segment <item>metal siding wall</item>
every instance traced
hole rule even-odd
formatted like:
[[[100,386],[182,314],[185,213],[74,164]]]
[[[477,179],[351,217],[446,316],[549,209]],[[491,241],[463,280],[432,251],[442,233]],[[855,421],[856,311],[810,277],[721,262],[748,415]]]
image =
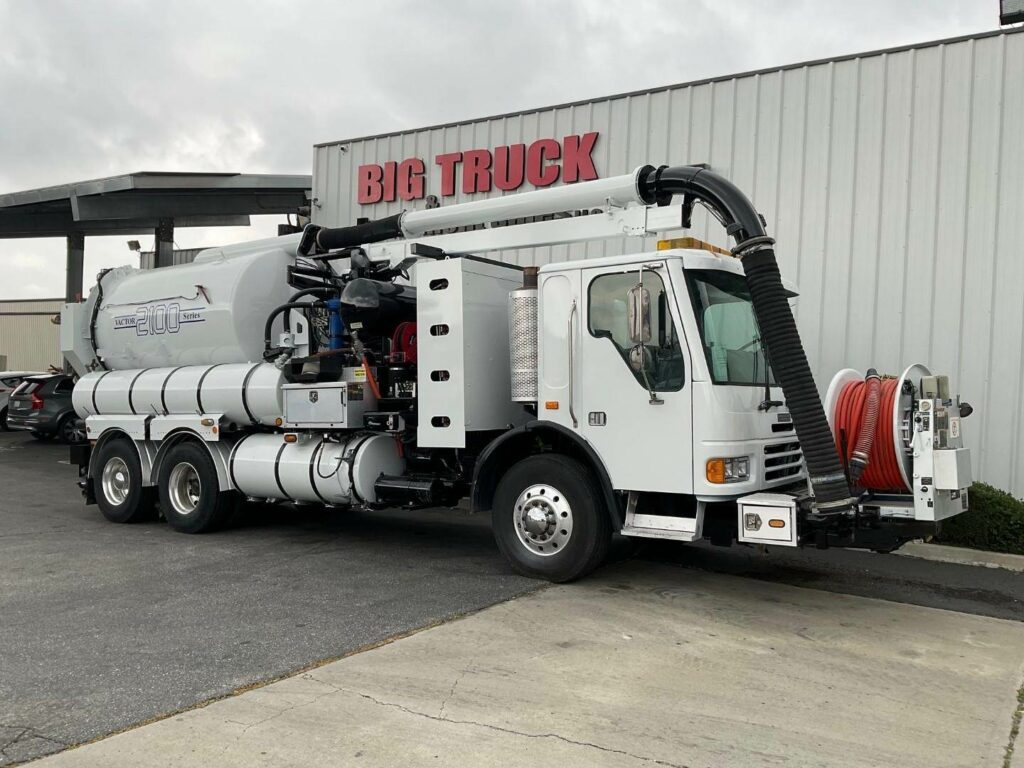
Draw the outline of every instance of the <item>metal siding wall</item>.
[[[874,366],[892,374],[917,360],[951,376],[952,386],[977,408],[965,427],[978,477],[1024,496],[1024,300],[1024,258],[1020,255],[1024,234],[1024,34],[1011,33],[810,65],[379,138],[315,149],[315,222],[335,226],[399,212],[402,203],[361,207],[354,204],[354,170],[359,164],[419,156],[427,162],[428,194],[439,194],[439,169],[431,164],[436,154],[599,130],[594,162],[603,176],[619,175],[647,162],[677,164],[706,162],[750,194],[776,237],[783,273],[801,286],[796,318],[822,390],[838,368]],[[594,257],[653,247],[650,242],[619,240],[508,253],[504,258],[522,264]],[[726,246],[724,232],[701,210],[694,217],[694,235]],[[449,204],[471,198],[458,189]]]
[[[59,339],[59,327],[49,321],[53,315],[59,313],[63,304],[62,300],[45,300],[41,301],[0,301],[0,355],[7,355],[7,370],[31,370],[46,371],[50,365],[61,365],[62,361]],[[6,314],[23,312],[44,314]]]

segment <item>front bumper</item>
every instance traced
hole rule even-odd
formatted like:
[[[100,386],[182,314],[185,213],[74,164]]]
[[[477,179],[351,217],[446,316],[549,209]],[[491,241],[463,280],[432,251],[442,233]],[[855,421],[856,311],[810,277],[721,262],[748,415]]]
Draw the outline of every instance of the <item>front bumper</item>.
[[[884,506],[869,494],[863,494],[853,513],[822,521],[811,517],[813,499],[806,493],[759,492],[737,499],[737,541],[741,543],[792,546],[840,547],[869,549],[889,553],[908,541],[934,534],[938,529],[938,522],[924,513],[914,515],[914,499],[908,494],[902,497],[890,497]]]

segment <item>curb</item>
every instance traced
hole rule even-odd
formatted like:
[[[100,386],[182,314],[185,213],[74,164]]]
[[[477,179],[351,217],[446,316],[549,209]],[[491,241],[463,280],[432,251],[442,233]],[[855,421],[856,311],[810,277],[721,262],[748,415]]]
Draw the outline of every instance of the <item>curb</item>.
[[[922,541],[913,541],[906,544],[893,554],[932,561],[990,568],[998,568],[1018,572],[1024,572],[1024,556],[1004,553],[1000,553],[954,546],[926,543]]]

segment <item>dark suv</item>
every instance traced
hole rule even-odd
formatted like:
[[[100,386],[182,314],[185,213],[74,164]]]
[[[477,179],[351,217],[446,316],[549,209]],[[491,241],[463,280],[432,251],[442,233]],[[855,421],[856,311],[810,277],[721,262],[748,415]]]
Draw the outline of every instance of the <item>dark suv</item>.
[[[8,407],[7,424],[10,429],[30,431],[34,438],[45,440],[58,437],[70,444],[85,442],[86,437],[84,422],[76,415],[72,405],[73,378],[62,374],[27,377],[11,395]]]

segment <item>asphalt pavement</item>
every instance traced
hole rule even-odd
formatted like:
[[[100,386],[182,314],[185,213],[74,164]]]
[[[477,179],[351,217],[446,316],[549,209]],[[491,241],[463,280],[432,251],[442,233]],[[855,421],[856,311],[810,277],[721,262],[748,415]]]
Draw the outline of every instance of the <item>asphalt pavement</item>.
[[[36,757],[301,669],[314,662],[343,655],[394,636],[496,603],[538,588],[540,583],[513,574],[493,545],[487,520],[451,512],[367,515],[286,508],[252,508],[249,521],[222,532],[199,536],[180,535],[161,522],[125,526],[107,523],[95,506],[86,507],[76,485],[77,468],[67,464],[67,447],[42,444],[21,433],[0,433],[0,766]]]
[[[107,523],[95,507],[86,507],[75,485],[76,469],[66,463],[66,447],[38,443],[21,433],[0,433],[0,766],[36,757],[183,709],[540,588],[541,584],[513,575],[491,542],[488,519],[456,511],[357,514],[293,508],[251,508],[241,524],[217,534],[191,537],[176,533],[160,522],[125,527]],[[672,565],[684,584],[691,569],[1018,621],[1024,618],[1024,573],[852,551],[727,549],[654,543],[636,547],[619,544],[618,557],[632,552],[638,568]]]

